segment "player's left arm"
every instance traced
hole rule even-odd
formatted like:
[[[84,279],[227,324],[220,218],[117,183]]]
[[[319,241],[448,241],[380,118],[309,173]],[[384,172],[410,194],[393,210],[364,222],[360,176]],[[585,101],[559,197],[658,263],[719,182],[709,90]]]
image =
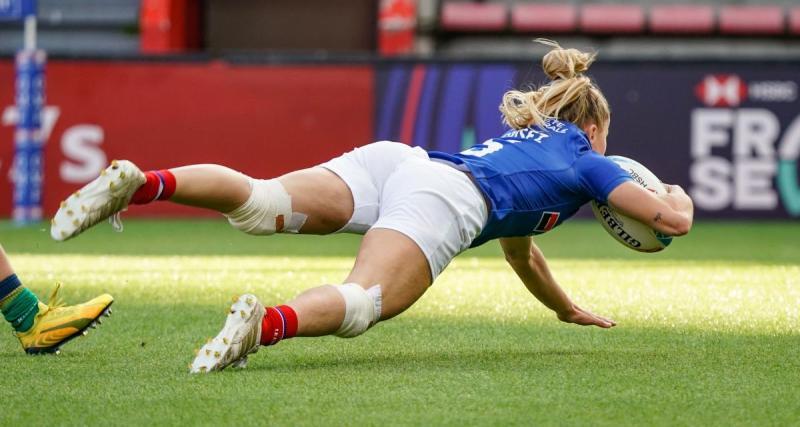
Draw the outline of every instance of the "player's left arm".
[[[556,281],[550,271],[542,252],[533,242],[531,237],[514,237],[512,238],[501,238],[500,243],[506,259],[530,292],[541,302],[546,306],[556,312],[559,319],[565,322],[583,325],[593,325],[605,328],[613,327],[617,324],[610,319],[595,315],[588,311],[582,309],[573,303]]]
[[[677,185],[665,185],[666,193],[658,195],[633,182],[625,171],[611,160],[593,152],[577,158],[574,166],[579,178],[579,187],[591,198],[608,203],[615,209],[628,216],[639,221],[668,236],[679,236],[687,234],[691,228],[693,220],[693,204],[691,198]]]

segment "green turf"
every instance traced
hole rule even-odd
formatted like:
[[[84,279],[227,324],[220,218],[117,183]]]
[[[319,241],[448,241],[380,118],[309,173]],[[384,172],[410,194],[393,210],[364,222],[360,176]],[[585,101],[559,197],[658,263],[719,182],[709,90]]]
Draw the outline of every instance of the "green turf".
[[[800,423],[800,229],[797,223],[697,224],[691,235],[677,240],[662,254],[635,254],[617,244],[594,222],[575,222],[539,239],[557,278],[580,305],[618,320],[618,328],[606,330],[563,324],[525,292],[492,243],[460,256],[421,300],[406,313],[351,341],[334,338],[296,339],[259,351],[246,370],[201,376],[187,375],[192,350],[220,328],[230,295],[252,291],[268,303],[282,302],[308,286],[342,280],[349,268],[359,240],[351,236],[251,238],[232,231],[222,222],[128,221],[125,234],[112,234],[105,226],[64,244],[50,243],[40,227],[18,229],[0,222],[0,238],[25,283],[45,297],[56,280],[64,282],[63,295],[73,303],[105,291],[116,296],[114,316],[97,330],[65,347],[59,357],[27,357],[10,334],[0,334],[0,363],[4,374],[0,394],[0,425],[52,424],[67,425],[127,424],[186,425],[610,425],[795,425]]]

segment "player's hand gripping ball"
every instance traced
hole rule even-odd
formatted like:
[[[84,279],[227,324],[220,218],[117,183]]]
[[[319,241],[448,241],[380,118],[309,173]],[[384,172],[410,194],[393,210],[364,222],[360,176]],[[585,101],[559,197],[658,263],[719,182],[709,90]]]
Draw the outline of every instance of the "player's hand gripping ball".
[[[640,252],[655,252],[663,250],[671,243],[672,237],[665,235],[638,221],[616,211],[608,205],[597,201],[592,201],[592,208],[594,215],[608,233],[618,241],[627,247]],[[667,190],[658,178],[644,166],[634,160],[620,156],[608,156],[608,159],[612,160],[629,174],[635,183],[656,194],[665,194]]]

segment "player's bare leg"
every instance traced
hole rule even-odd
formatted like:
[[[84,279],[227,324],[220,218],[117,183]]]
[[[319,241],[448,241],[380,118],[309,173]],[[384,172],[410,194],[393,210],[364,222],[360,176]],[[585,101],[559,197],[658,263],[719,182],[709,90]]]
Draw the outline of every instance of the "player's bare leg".
[[[0,278],[5,278],[15,273],[1,245],[0,247]]]
[[[169,169],[175,178],[176,185],[174,193],[169,200],[176,203],[214,210],[223,213],[229,212],[237,208],[247,201],[251,191],[248,177],[239,172],[221,165],[209,164],[200,164]]]
[[[209,372],[223,369],[227,366],[245,366],[248,355],[257,351],[260,345],[273,345],[284,339],[296,336],[318,336],[334,334],[343,337],[357,336],[379,321],[391,318],[407,309],[427,290],[431,283],[430,269],[423,253],[413,241],[398,231],[377,228],[371,230],[365,235],[354,266],[346,280],[346,285],[326,285],[307,290],[286,305],[264,308],[253,295],[244,295],[235,300],[222,331],[199,350],[194,361],[190,366],[190,372]],[[379,318],[372,317],[379,312]]]
[[[349,188],[336,174],[319,166],[289,173],[277,178],[291,197],[292,210],[304,214],[307,218],[300,232],[306,234],[329,234],[342,228],[353,214],[353,198]],[[251,191],[249,178],[241,173],[219,165],[195,165],[170,169],[176,180],[176,189],[170,200],[176,203],[215,210],[221,213],[229,213],[243,205],[249,199]]]
[[[431,276],[428,263],[423,253],[413,241],[402,233],[392,230],[379,228],[370,230],[363,239],[354,267],[344,282],[357,284],[367,289],[380,284],[381,296],[381,309],[380,320],[387,320],[403,312],[422,296],[431,284]],[[286,305],[296,310],[298,321],[297,336],[321,336],[335,333],[342,324],[345,313],[345,302],[340,292],[330,285],[308,289]]]
[[[296,232],[312,234],[327,234],[337,231],[345,225],[353,214],[353,200],[349,188],[337,175],[321,167],[306,169],[290,173],[273,180],[255,180],[224,166],[206,164],[143,172],[130,161],[114,161],[99,177],[65,199],[52,221],[51,236],[57,240],[68,240],[109,217],[118,232],[122,229],[118,214],[132,204],[146,204],[159,200],[167,200],[181,204],[214,210],[226,215],[234,226],[248,233],[264,235],[280,232]]]

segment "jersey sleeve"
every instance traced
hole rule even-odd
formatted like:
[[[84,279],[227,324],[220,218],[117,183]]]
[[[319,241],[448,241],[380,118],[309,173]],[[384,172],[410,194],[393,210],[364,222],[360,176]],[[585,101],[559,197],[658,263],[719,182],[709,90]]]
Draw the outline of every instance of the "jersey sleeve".
[[[614,162],[595,152],[591,152],[581,156],[575,163],[575,167],[580,185],[585,194],[594,199],[607,204],[608,196],[616,187],[625,182],[631,180],[630,176],[620,167]]]

